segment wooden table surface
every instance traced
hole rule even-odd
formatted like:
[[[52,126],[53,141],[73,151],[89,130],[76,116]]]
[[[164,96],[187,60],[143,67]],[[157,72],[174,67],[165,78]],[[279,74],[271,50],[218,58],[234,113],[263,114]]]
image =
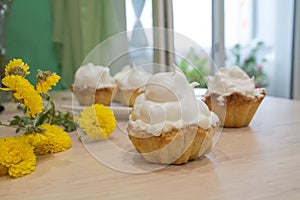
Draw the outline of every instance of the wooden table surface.
[[[73,199],[198,199],[265,199],[281,199],[288,200],[300,198],[300,102],[280,98],[266,97],[253,119],[249,127],[232,129],[224,129],[214,151],[205,158],[190,162],[184,165],[176,166],[167,166],[155,171],[144,173],[129,173],[110,168],[93,157],[79,140],[76,132],[70,133],[73,143],[73,147],[67,151],[57,154],[39,157],[37,161],[36,171],[21,178],[14,179],[7,176],[0,177],[0,199]],[[0,115],[1,120],[15,114],[8,109]],[[1,135],[10,134],[9,130],[0,127]],[[68,97],[64,97],[62,101],[69,101]],[[116,138],[117,134],[113,133],[112,138]],[[122,142],[129,142],[126,138]]]

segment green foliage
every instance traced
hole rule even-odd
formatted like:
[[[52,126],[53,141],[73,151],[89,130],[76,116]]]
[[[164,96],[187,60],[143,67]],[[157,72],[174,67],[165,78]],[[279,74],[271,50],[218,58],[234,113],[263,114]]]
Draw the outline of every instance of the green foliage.
[[[43,131],[38,127],[43,124],[48,123],[52,125],[57,125],[62,127],[65,131],[70,132],[75,130],[76,129],[76,125],[73,118],[73,114],[69,111],[65,112],[60,111],[55,109],[54,99],[49,95],[51,94],[42,94],[43,99],[47,102],[45,106],[44,107],[43,112],[37,114],[35,118],[29,118],[25,116],[21,116],[17,115],[13,117],[13,118],[9,123],[8,125],[4,124],[5,123],[0,122],[0,125],[5,126],[16,128],[16,133],[19,133],[21,131],[27,133],[38,133]],[[21,106],[20,109],[24,109]]]
[[[256,44],[254,48],[252,48],[247,56],[243,59],[242,58],[242,48],[240,44],[236,44],[230,51],[234,57],[235,58],[234,65],[240,66],[248,75],[250,77],[254,77],[256,87],[258,88],[263,87],[267,87],[268,85],[268,78],[264,70],[264,66],[268,60],[264,57],[259,60],[257,55],[262,48],[264,48],[264,43],[260,41]]]
[[[208,60],[208,58],[203,58],[199,55],[197,53],[194,48],[191,48],[188,53],[184,56],[184,59],[180,60],[178,64],[178,66],[183,72],[186,76],[187,79],[189,83],[194,82],[198,82],[199,84],[200,85],[196,87],[203,88],[207,88],[206,84],[205,77],[209,75],[209,68],[205,67]]]
[[[43,98],[47,103],[45,107],[43,112],[36,117],[37,123],[36,125],[39,125],[47,123],[54,125],[62,126],[66,132],[67,131],[70,132],[76,129],[76,126],[73,117],[72,113],[68,111],[66,112],[62,112],[58,110],[56,110],[54,102],[54,100],[50,94],[47,93],[42,95]]]
[[[18,133],[22,130],[26,132],[31,132],[38,131],[38,132],[41,130],[36,130],[32,125],[31,127],[32,119],[29,118],[25,116],[19,116],[17,115],[12,118],[14,119],[10,121],[9,125],[15,127],[16,127],[16,131],[14,132]]]
[[[68,132],[74,131],[76,128],[76,124],[74,123],[73,114],[68,111],[66,112],[56,111],[55,116],[52,123],[60,126],[64,127],[64,130]]]

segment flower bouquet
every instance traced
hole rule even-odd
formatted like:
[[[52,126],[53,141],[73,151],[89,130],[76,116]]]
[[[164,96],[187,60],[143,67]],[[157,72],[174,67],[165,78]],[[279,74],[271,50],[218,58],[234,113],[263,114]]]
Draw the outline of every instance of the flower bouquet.
[[[0,122],[0,126],[15,128],[17,135],[4,138],[0,138],[0,175],[8,174],[13,177],[20,177],[30,173],[35,170],[36,160],[36,156],[61,152],[67,150],[72,146],[71,139],[66,131],[72,131],[76,129],[72,114],[68,112],[64,113],[56,110],[53,97],[48,92],[56,85],[60,78],[55,72],[45,71],[38,70],[36,76],[36,86],[32,85],[26,78],[29,73],[29,66],[20,59],[12,59],[7,65],[5,69],[5,77],[1,80],[4,86],[1,90],[8,90],[12,91],[12,98],[14,102],[19,104],[24,111],[24,115],[21,116],[17,115],[7,124]]]

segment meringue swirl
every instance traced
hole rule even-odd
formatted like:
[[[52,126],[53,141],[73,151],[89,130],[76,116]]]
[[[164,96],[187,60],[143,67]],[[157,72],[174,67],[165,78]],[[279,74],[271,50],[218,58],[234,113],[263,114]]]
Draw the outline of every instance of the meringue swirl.
[[[257,89],[255,88],[254,77],[249,77],[241,68],[237,66],[232,66],[234,67],[224,68],[220,68],[216,73],[214,77],[210,76],[207,77],[207,84],[210,91],[210,93],[214,93],[221,94],[224,96],[230,95],[234,92],[238,92],[242,94],[243,95],[254,98],[255,96],[260,97],[262,89]]]
[[[74,83],[75,87],[88,88],[98,88],[113,87],[113,83],[114,81],[110,74],[110,71],[108,67],[101,66],[99,65],[95,65],[92,63],[87,63],[89,64],[79,67],[75,74]]]
[[[136,98],[133,110],[133,114],[135,119],[128,122],[134,127],[139,128],[155,135],[159,135],[163,132],[166,132],[170,130],[174,127],[179,128],[189,125],[195,124],[205,130],[209,128],[211,125],[215,125],[218,121],[218,117],[210,111],[204,102],[197,100],[193,90],[194,83],[189,84],[185,76],[178,67],[174,67],[174,71],[170,72],[157,73],[150,78],[145,87],[145,93],[140,95]]]
[[[134,66],[133,68],[130,68],[130,66],[125,66],[120,72],[115,75],[115,79],[117,80],[120,89],[135,89],[144,86],[151,76],[152,75],[141,68],[138,68]]]

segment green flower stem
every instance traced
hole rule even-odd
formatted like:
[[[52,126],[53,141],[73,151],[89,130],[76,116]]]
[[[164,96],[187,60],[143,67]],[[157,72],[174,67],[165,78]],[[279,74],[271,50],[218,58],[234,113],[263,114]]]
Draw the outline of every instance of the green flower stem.
[[[55,105],[53,99],[52,97],[50,101],[51,106],[50,110],[51,108],[50,117],[50,124],[52,124],[54,117],[55,119],[55,114],[56,110],[55,109]]]
[[[55,117],[56,110],[54,102],[54,99],[49,93],[45,93],[46,98],[47,102],[48,100],[47,105],[49,104],[51,107],[49,109],[50,112],[49,123],[52,124],[53,120]]]
[[[18,126],[5,124],[0,121],[0,126],[2,126],[12,128],[19,129],[25,131],[28,129],[21,127]]]
[[[33,122],[33,127],[36,127],[44,123],[47,119],[48,117],[48,123],[52,124],[53,119],[55,116],[55,109],[53,101],[53,98],[47,93],[42,95],[43,97],[47,102],[47,103],[44,107],[43,112],[37,115]]]

